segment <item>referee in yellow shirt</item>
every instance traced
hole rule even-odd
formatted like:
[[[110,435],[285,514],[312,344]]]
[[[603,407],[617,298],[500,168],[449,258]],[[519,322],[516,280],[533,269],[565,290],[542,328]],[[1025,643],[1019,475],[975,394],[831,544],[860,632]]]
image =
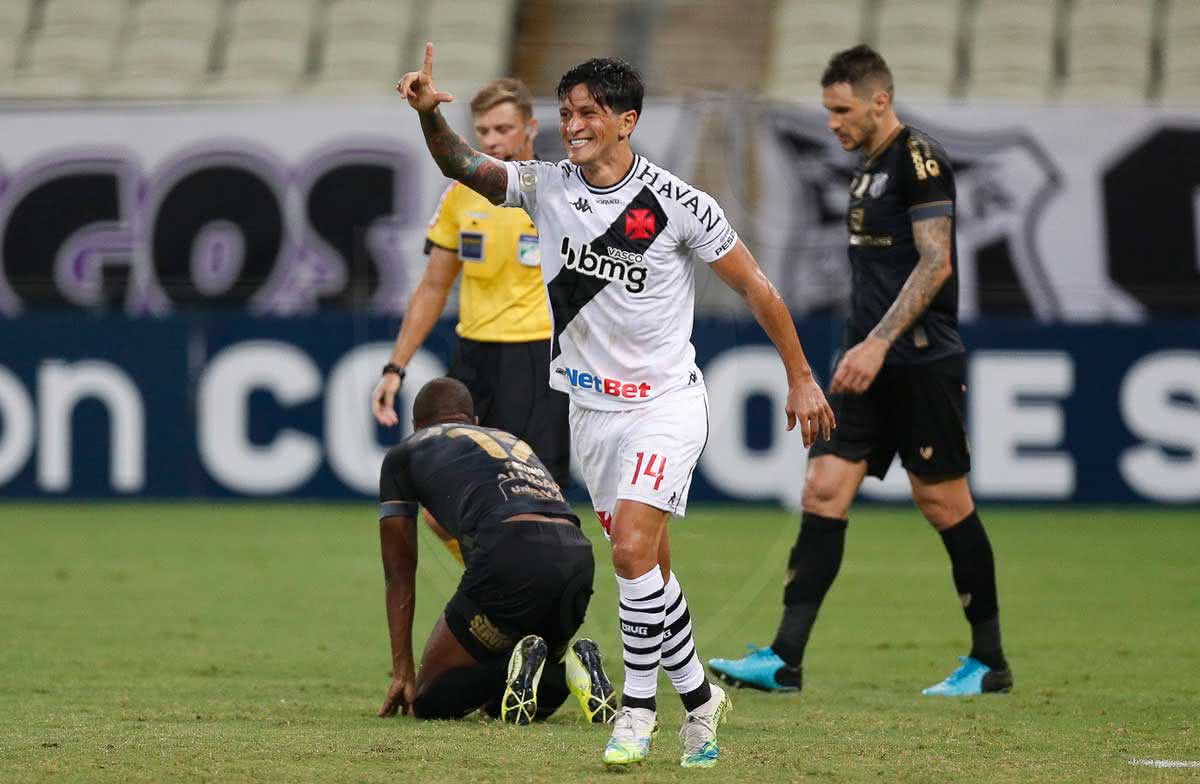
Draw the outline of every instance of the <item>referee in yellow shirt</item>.
[[[409,302],[391,356],[371,399],[374,415],[381,424],[391,427],[399,421],[393,405],[406,365],[438,320],[455,279],[462,272],[457,333],[459,340],[449,375],[463,382],[471,392],[481,425],[511,432],[527,442],[563,488],[569,484],[568,396],[549,388],[550,312],[541,275],[536,229],[524,209],[498,207],[460,183],[452,182],[441,197],[427,236],[428,266]],[[532,160],[537,127],[529,89],[518,79],[501,78],[485,84],[470,102],[479,149],[501,160]]]

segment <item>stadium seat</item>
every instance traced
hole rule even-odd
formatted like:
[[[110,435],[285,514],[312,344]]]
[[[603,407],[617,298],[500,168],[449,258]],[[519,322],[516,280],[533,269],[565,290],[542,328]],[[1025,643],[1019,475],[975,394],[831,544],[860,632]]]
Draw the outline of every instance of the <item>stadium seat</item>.
[[[481,83],[507,73],[509,69],[509,49],[514,18],[514,3],[510,0],[455,0],[455,2],[435,2],[432,6],[429,19],[429,39],[437,43],[435,72],[437,88],[456,94],[468,94],[474,91]]]
[[[40,35],[54,37],[84,36],[113,38],[124,24],[129,6],[128,0],[45,0],[42,9]]]
[[[957,89],[960,31],[960,0],[885,0],[878,8],[876,46],[889,64],[897,85],[896,98],[902,102],[910,98],[948,99]]]
[[[202,88],[203,94],[213,97],[249,97],[287,94],[298,88],[307,63],[307,42],[297,41],[247,41],[243,39],[231,42],[226,54],[224,69],[215,79]]]
[[[1153,0],[1076,0],[1071,8],[1065,44],[1067,55],[1066,81],[1063,96],[1065,101],[1094,103],[1123,102],[1145,102],[1150,85],[1153,8]]]
[[[772,44],[765,92],[768,97],[784,100],[810,99],[819,88],[820,77],[833,52],[863,42],[862,0],[781,0],[774,18]]]
[[[340,38],[327,40],[321,70],[316,78],[307,86],[310,93],[324,95],[390,95],[398,79],[407,69],[401,61],[402,47],[394,41],[390,42],[365,41],[359,42]]]
[[[386,40],[398,41],[407,37],[411,27],[414,10],[412,0],[332,0],[328,7],[327,35],[331,38],[357,38],[377,41]]]
[[[222,70],[202,90],[203,94],[213,97],[245,97],[286,94],[297,90],[308,67],[312,31],[316,17],[312,0],[239,0],[232,8]]]
[[[102,81],[97,90],[98,96],[116,98],[183,98],[193,94],[206,77],[210,63],[213,45],[221,19],[221,6],[208,0],[142,0],[133,7],[125,44],[118,51],[112,75]]]
[[[0,2],[0,75],[7,76],[15,68],[21,45],[29,27],[31,15],[31,0],[10,0],[6,2]]]
[[[967,37],[968,71],[965,94],[975,100],[1025,101],[1043,102],[1052,95],[1056,82],[1055,46],[1058,17],[1058,8],[1055,0],[979,0]]]
[[[320,69],[312,82],[307,86],[310,93],[324,95],[389,95],[400,75],[408,69],[409,64],[403,60],[409,49],[413,10],[409,0],[336,0],[328,7],[328,20],[325,26]]]
[[[164,36],[154,37],[147,36],[133,39],[121,52],[113,75],[101,84],[97,94],[106,97],[139,98],[182,98],[194,93],[207,74],[211,50],[211,42],[203,38],[172,38]]]
[[[0,88],[3,96],[15,98],[51,98],[55,97],[74,98],[88,96],[100,76],[108,71],[111,65],[114,47],[111,38],[73,35],[48,35],[42,34],[32,41],[23,67]]]
[[[130,37],[139,38],[181,40],[191,38],[206,39],[211,43],[221,19],[221,5],[210,0],[142,0],[134,6]]]
[[[1163,27],[1163,60],[1161,97],[1163,102],[1170,105],[1200,107],[1200,48],[1196,45],[1200,38],[1200,5],[1192,0],[1174,0],[1168,5]]]
[[[1194,43],[1186,46],[1180,45],[1175,54],[1168,54],[1166,66],[1164,69],[1161,96],[1163,103],[1174,106],[1200,107],[1200,51],[1195,48]]]
[[[314,0],[238,0],[230,7],[229,34],[232,39],[246,41],[294,41],[307,43],[316,16]]]

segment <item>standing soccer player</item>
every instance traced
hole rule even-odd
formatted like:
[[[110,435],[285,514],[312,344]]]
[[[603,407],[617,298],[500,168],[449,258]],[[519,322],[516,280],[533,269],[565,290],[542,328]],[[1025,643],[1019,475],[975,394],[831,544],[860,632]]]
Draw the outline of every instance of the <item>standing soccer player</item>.
[[[816,443],[810,454],[802,500],[803,514],[798,538],[789,558],[783,617],[773,644],[738,660],[713,659],[709,668],[730,683],[770,690],[793,690],[801,688],[801,662],[818,610],[841,565],[849,506],[866,474],[883,478],[897,451],[909,476],[914,502],[940,535],[950,558],[953,578],[972,632],[971,652],[946,679],[922,692],[931,695],[962,695],[1011,690],[1013,679],[1001,647],[993,554],[966,481],[970,460],[964,425],[965,353],[958,331],[954,177],[942,147],[922,131],[901,124],[892,108],[893,78],[884,58],[865,45],[834,54],[821,80],[829,127],[845,150],[863,154],[850,185],[848,220],[852,274],[851,311],[842,353],[829,389],[839,425],[832,441]]]
[[[409,302],[388,363],[372,395],[372,410],[378,423],[391,427],[399,422],[393,401],[402,384],[406,364],[426,339],[440,315],[455,279],[462,273],[456,348],[449,374],[469,387],[481,425],[508,431],[529,443],[563,489],[570,485],[570,468],[567,395],[548,386],[551,326],[540,269],[537,232],[524,210],[499,207],[460,183],[452,182],[441,198],[427,234],[428,265]],[[477,142],[486,153],[503,161],[532,159],[537,126],[530,91],[520,80],[502,77],[483,85],[469,103]]]
[[[806,362],[788,310],[713,199],[632,151],[629,143],[642,109],[644,88],[637,72],[621,60],[593,59],[570,70],[559,82],[560,132],[569,157],[557,164],[536,161],[502,162],[474,150],[449,128],[437,107],[452,96],[436,91],[432,82],[432,44],[427,44],[423,69],[406,75],[397,87],[418,113],[429,149],[442,171],[495,202],[521,206],[535,219],[540,239],[542,271],[554,318],[549,383],[570,395],[571,436],[597,515],[609,535],[619,591],[619,615],[626,660],[622,704],[603,755],[606,765],[621,766],[644,761],[656,726],[657,669],[665,668],[684,705],[681,765],[706,768],[717,761],[716,729],[729,704],[723,690],[707,681],[691,635],[691,618],[678,580],[671,571],[666,521],[685,512],[691,477],[707,437],[707,395],[690,340],[694,305],[694,255],[742,296],[779,351],[790,387],[786,407],[790,429],[798,419],[805,445],[834,427],[831,411]]]

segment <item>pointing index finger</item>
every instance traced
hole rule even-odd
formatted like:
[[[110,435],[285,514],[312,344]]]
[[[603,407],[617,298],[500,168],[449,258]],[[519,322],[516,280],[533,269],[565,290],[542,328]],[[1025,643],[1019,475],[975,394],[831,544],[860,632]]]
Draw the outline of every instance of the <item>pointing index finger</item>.
[[[424,61],[421,72],[428,76],[432,77],[433,49],[433,42],[426,42],[425,48]]]

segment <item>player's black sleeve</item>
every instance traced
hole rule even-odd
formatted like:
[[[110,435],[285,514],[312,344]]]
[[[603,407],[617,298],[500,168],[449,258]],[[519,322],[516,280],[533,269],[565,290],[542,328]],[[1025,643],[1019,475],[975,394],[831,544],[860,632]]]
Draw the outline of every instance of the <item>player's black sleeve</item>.
[[[384,458],[381,469],[379,498],[380,504],[379,518],[401,516],[415,518],[417,514],[418,499],[411,485],[409,468],[410,454],[407,441],[390,449]]]
[[[949,159],[941,148],[916,133],[907,139],[905,153],[898,165],[900,192],[913,221],[953,215],[955,193],[953,172]]]

